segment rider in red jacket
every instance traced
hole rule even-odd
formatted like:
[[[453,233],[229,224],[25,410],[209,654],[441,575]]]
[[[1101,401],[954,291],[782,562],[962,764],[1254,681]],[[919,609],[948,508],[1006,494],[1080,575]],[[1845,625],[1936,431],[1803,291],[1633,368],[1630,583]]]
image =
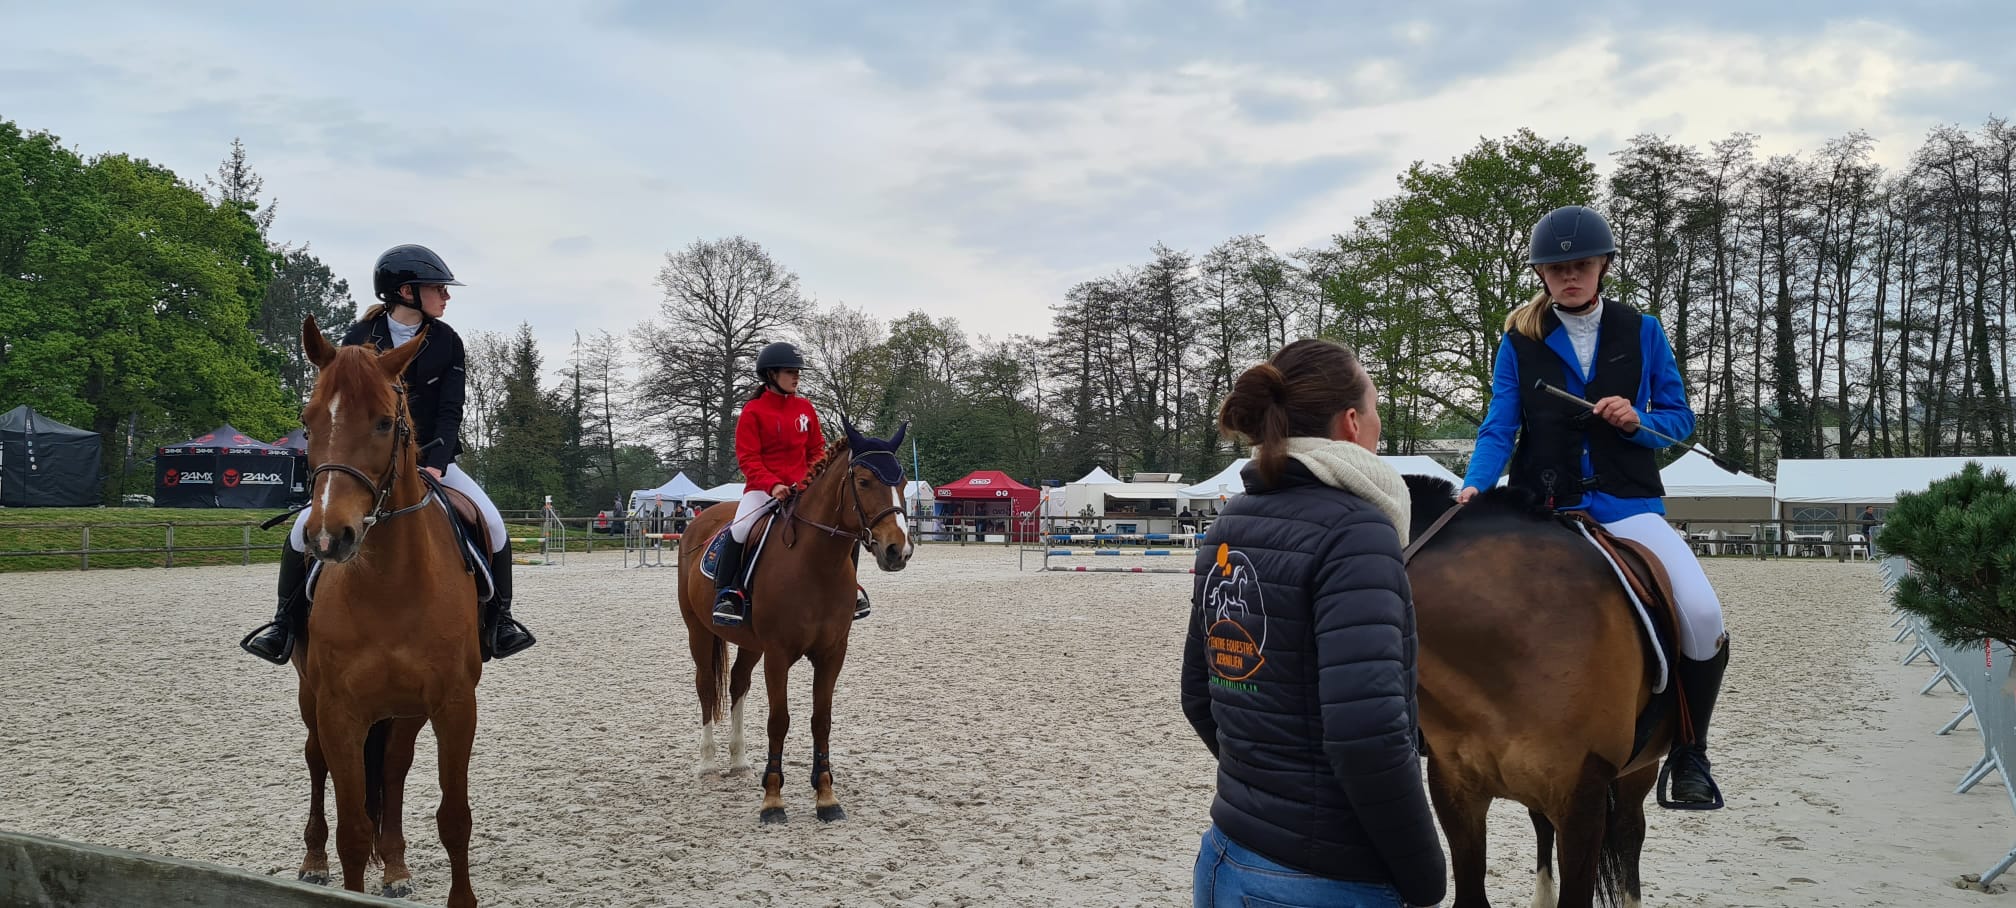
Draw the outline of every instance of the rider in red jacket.
[[[761,349],[755,366],[763,386],[743,408],[736,426],[736,459],[747,481],[716,569],[717,597],[713,613],[714,624],[736,627],[746,621],[748,604],[743,587],[743,548],[753,527],[761,517],[805,482],[812,466],[825,453],[826,443],[814,406],[797,392],[804,360],[796,347],[779,341]],[[854,619],[858,620],[869,615],[869,603],[865,591],[858,594]],[[858,546],[852,551],[858,562]]]

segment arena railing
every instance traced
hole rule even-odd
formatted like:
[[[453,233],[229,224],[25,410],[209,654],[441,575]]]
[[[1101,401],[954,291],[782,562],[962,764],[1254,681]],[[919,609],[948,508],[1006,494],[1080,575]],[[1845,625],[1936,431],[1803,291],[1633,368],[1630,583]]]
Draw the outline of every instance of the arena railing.
[[[1942,642],[1921,617],[1900,611],[1893,626],[1900,628],[1895,641],[1914,643],[1902,662],[1907,666],[1922,657],[1929,658],[1937,670],[1919,693],[1928,694],[1942,682],[1967,698],[1963,708],[1937,731],[1940,736],[1949,734],[1971,715],[1982,738],[1984,754],[1963,776],[1954,794],[1965,795],[1992,773],[2000,774],[2012,806],[2016,810],[2016,779],[2009,774],[2010,760],[2016,753],[2016,695],[2012,695],[2012,683],[2016,683],[2016,654],[2008,646],[1990,641],[1954,647]],[[1877,563],[1890,590],[1911,570],[1903,557],[1888,556]],[[1978,885],[1986,888],[2016,864],[2016,846],[1980,875]]]

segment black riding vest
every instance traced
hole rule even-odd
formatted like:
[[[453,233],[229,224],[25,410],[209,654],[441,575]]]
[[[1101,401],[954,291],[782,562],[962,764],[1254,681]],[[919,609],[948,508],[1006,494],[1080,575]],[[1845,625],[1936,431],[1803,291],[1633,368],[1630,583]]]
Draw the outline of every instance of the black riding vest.
[[[1596,489],[1623,498],[1663,497],[1664,491],[1653,450],[1633,443],[1586,408],[1535,388],[1536,379],[1566,390],[1567,365],[1553,347],[1514,331],[1510,334],[1518,368],[1522,424],[1510,467],[1508,483],[1535,491],[1557,509],[1579,506],[1585,489]],[[1618,301],[1604,300],[1594,360],[1594,377],[1584,389],[1584,397],[1592,402],[1615,395],[1636,402],[1643,374],[1642,317],[1636,310]],[[1550,309],[1546,316],[1544,337],[1563,327],[1558,315]],[[1586,446],[1595,475],[1582,477],[1581,455]]]

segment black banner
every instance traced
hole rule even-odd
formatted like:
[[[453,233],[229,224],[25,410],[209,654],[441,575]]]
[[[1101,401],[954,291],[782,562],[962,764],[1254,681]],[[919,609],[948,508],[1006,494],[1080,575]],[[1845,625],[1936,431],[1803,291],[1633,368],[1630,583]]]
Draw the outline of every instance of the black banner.
[[[292,494],[295,458],[286,454],[222,454],[216,458],[218,469],[214,488],[217,506],[222,508],[279,509],[286,507]]]

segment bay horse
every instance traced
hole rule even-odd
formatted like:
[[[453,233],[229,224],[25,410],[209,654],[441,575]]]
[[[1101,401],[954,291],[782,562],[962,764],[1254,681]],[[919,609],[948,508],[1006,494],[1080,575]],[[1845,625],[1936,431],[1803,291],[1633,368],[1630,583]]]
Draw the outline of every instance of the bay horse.
[[[311,504],[304,532],[309,554],[322,564],[304,640],[291,657],[299,678],[299,707],[307,732],[305,754],[313,789],[300,879],[327,883],[325,780],[334,779],[338,850],[344,888],[362,892],[368,863],[383,860],[383,895],[398,898],[412,892],[402,826],[404,784],[420,729],[431,722],[437,739],[442,799],[435,819],[451,864],[450,908],[475,908],[468,853],[472,826],[467,773],[477,724],[476,689],[481,673],[477,588],[461,562],[451,519],[422,480],[401,381],[402,372],[422,347],[420,337],[382,355],[367,344],[336,348],[326,341],[312,316],[303,322],[303,347],[319,373],[302,419],[308,430]]]
[[[1671,710],[1634,753],[1638,718],[1654,697],[1656,664],[1645,648],[1635,608],[1609,562],[1576,530],[1527,491],[1506,487],[1482,492],[1432,534],[1429,528],[1456,504],[1450,482],[1407,475],[1412,510],[1410,538],[1420,540],[1407,565],[1418,620],[1420,725],[1427,745],[1429,793],[1450,846],[1455,895],[1452,908],[1486,908],[1486,816],[1494,799],[1510,799],[1527,806],[1538,840],[1535,908],[1556,906],[1552,851],[1559,845],[1559,908],[1640,904],[1639,860],[1646,829],[1644,803],[1677,728]]]
[[[721,722],[725,692],[731,717],[729,774],[747,772],[743,728],[743,705],[759,660],[764,666],[769,707],[768,745],[760,820],[764,825],[788,822],[783,796],[783,747],[789,727],[788,675],[800,657],[813,664],[812,775],[817,818],[828,823],[846,818],[834,793],[829,747],[833,695],[846,654],[857,590],[854,548],[866,546],[881,571],[901,571],[915,552],[904,511],[904,473],[897,455],[908,423],[887,441],[864,436],[843,420],[845,436],[831,444],[798,491],[751,527],[746,564],[753,560],[748,621],[738,627],[715,626],[711,620],[716,584],[702,572],[702,554],[735,517],[736,502],[713,505],[693,519],[681,541],[678,593],[688,634],[703,725],[701,774],[719,772],[714,730]],[[726,649],[731,642],[737,649],[731,672]]]

